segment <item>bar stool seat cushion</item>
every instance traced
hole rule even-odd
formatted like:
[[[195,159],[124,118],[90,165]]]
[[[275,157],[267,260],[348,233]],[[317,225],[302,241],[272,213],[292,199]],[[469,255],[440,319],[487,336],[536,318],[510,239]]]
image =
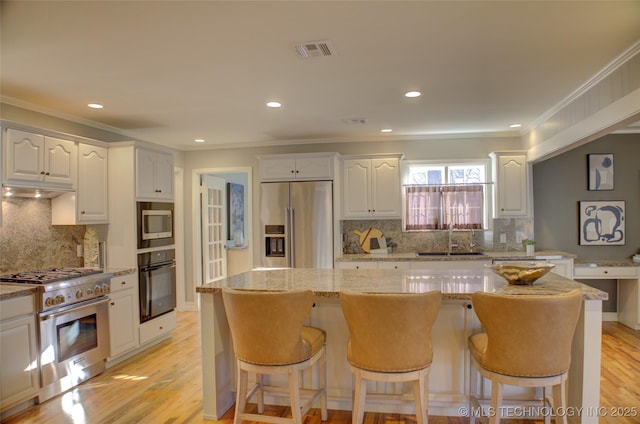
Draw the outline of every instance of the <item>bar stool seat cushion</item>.
[[[309,358],[315,355],[325,345],[326,339],[326,333],[324,330],[314,327],[310,327],[306,326],[302,328],[301,334],[305,348],[309,350]]]

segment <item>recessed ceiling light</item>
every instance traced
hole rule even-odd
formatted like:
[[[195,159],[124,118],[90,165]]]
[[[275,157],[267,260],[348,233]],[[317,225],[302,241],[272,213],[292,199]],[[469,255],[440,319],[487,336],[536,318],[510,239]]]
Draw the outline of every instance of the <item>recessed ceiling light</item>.
[[[265,104],[270,108],[279,108],[283,105],[279,102],[275,101],[270,101]]]
[[[515,124],[511,124],[510,123],[509,128],[518,128],[522,127],[522,124],[520,123],[513,123]]]
[[[382,129],[381,132],[384,133],[389,133],[393,131],[392,129],[388,128],[386,129]]]
[[[206,141],[203,139],[195,139],[194,142],[199,143],[203,143]]]
[[[421,96],[421,92],[417,91],[410,91],[405,93],[405,97],[412,98],[418,97]]]
[[[89,108],[96,109],[102,109],[104,106],[102,104],[98,103],[89,103],[88,106]]]

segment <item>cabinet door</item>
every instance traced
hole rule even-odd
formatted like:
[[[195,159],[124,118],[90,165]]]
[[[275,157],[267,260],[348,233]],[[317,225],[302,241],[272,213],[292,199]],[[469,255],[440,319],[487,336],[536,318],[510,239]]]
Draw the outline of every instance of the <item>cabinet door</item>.
[[[410,269],[411,267],[411,262],[407,261],[379,261],[377,264],[378,269]]]
[[[136,315],[136,308],[137,304],[136,299],[135,292],[133,288],[112,293],[110,296],[109,322],[110,326],[110,359],[113,359],[126,352],[138,346],[138,330]]]
[[[170,154],[162,152],[156,152],[155,171],[155,183],[156,197],[166,200],[174,201],[174,167],[173,156]]]
[[[527,216],[528,212],[527,187],[528,183],[527,176],[527,164],[525,155],[501,155],[497,157],[497,176],[496,199],[497,209],[495,213],[497,217],[506,217]]]
[[[260,169],[261,179],[266,180],[290,180],[295,178],[296,162],[293,158],[272,158],[270,159],[260,159]]]
[[[39,386],[38,370],[36,366],[38,354],[36,340],[36,316],[32,314],[11,319],[3,320],[0,324],[0,355],[2,362],[0,369],[0,405],[5,409],[24,401],[33,398],[38,394]]]
[[[67,186],[73,186],[75,181],[76,164],[77,152],[77,148],[74,142],[50,137],[45,137],[44,160],[44,181]]]
[[[44,177],[44,137],[40,135],[25,132],[11,129],[7,129],[6,171],[8,180],[31,181],[43,181]]]
[[[312,158],[299,158],[295,160],[296,174],[296,179],[333,179],[332,166],[332,158],[326,157],[314,157]]]
[[[155,166],[156,154],[152,151],[144,149],[136,149],[136,196],[140,198],[156,198],[155,177]]]
[[[79,150],[78,173],[78,189],[77,193],[78,201],[78,222],[85,223],[107,223],[108,219],[108,150],[105,148],[83,144],[79,144]]]
[[[369,218],[371,214],[370,201],[370,191],[369,189],[371,169],[371,161],[368,159],[352,159],[343,161],[344,180],[343,197],[343,218]]]
[[[400,195],[400,181],[399,160],[394,157],[389,159],[372,159],[371,164],[370,207],[375,218],[399,218],[401,214]]]
[[[564,277],[571,279],[573,279],[573,259],[560,259],[556,260],[550,260],[549,262],[555,265],[555,266],[551,272]]]

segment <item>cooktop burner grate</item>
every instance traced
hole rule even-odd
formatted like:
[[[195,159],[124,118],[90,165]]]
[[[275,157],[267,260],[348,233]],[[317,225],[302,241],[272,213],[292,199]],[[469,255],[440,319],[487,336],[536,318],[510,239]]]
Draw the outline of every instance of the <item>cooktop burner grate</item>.
[[[14,274],[9,274],[0,276],[0,281],[19,283],[42,284],[59,281],[67,280],[93,274],[101,273],[102,269],[92,268],[51,268],[49,269],[23,272]]]

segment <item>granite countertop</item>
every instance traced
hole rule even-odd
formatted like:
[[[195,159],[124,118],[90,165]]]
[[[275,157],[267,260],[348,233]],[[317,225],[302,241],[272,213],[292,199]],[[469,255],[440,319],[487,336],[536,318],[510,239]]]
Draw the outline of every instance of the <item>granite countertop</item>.
[[[416,256],[416,252],[379,254],[346,254],[335,258],[336,262],[363,261],[465,261],[483,261],[498,259],[520,259],[524,260],[547,259],[567,259],[576,258],[576,255],[564,252],[553,250],[536,251],[534,255],[527,255],[526,252],[482,252],[484,255],[440,255]]]
[[[105,267],[102,272],[114,274],[113,275],[113,277],[116,277],[130,274],[138,272],[137,268],[125,268],[109,267]]]
[[[39,286],[35,285],[23,284],[2,283],[0,286],[0,300],[16,297],[33,295],[35,293],[39,290]]]
[[[640,267],[640,263],[636,262],[629,258],[627,259],[611,260],[613,259],[598,259],[578,258],[574,260],[574,267],[587,267],[591,268],[596,267]]]
[[[345,289],[359,291],[395,293],[409,293],[442,290],[443,299],[470,300],[473,293],[480,291],[519,295],[548,295],[566,292],[577,288],[581,290],[585,300],[608,300],[607,293],[580,283],[552,273],[546,275],[530,286],[507,285],[506,281],[489,270],[467,270],[453,269],[440,271],[408,270],[354,270],[332,269],[308,269],[295,268],[289,269],[254,270],[222,279],[196,288],[197,293],[216,293],[223,287],[259,290],[296,290],[311,289],[316,296],[329,297],[338,297],[340,291]]]

